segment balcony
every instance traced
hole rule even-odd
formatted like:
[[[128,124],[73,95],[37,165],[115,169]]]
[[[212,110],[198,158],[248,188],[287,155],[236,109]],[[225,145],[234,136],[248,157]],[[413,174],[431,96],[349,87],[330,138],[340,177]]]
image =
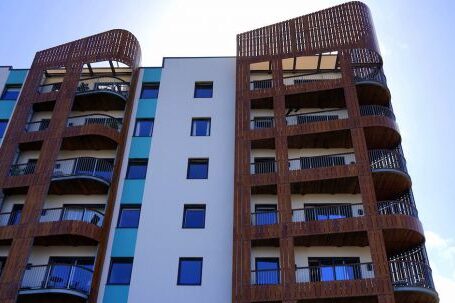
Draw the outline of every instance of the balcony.
[[[286,86],[290,86],[309,83],[321,81],[336,80],[341,79],[342,77],[341,72],[326,72],[328,73],[321,72],[317,72],[315,73],[309,73],[297,75],[287,76],[283,77],[283,84]]]
[[[261,161],[253,163],[250,164],[250,171],[251,175],[262,174],[274,173],[277,172],[277,162],[275,161],[269,160],[271,161]]]
[[[45,130],[49,127],[50,120],[46,119],[44,120],[34,122],[30,122],[25,125],[25,131],[29,133],[30,132],[35,132]]]
[[[90,293],[93,272],[92,270],[82,266],[63,264],[49,264],[45,265],[31,266],[26,269],[24,273],[21,286],[19,292],[19,298],[18,302],[45,302],[54,296],[64,302],[85,302]]]
[[[262,80],[258,80],[250,81],[250,85],[249,86],[251,91],[261,90],[266,89],[272,88],[273,86],[273,80],[271,79],[266,79]]]
[[[319,266],[301,267],[297,267],[295,271],[296,275],[296,283],[324,282],[339,281],[353,280],[368,279],[374,279],[373,263],[359,263],[357,264],[346,264],[331,266]]]
[[[388,107],[377,105],[366,105],[364,106],[360,106],[360,112],[361,116],[383,116],[391,119],[395,121],[395,116],[392,110]]]
[[[288,160],[289,171],[294,171],[306,169],[329,167],[354,164],[356,163],[356,161],[354,153],[343,153],[341,154],[327,155],[308,157],[302,157]]]
[[[253,212],[251,215],[251,225],[256,226],[272,225],[280,223],[279,222],[279,220],[278,211],[274,211],[270,210],[272,211],[267,211]]]
[[[275,122],[273,117],[257,117],[250,121],[250,129],[252,130],[259,129],[263,129],[272,128],[275,126]]]
[[[348,119],[347,109],[338,109],[336,110],[327,110],[315,112],[306,113],[291,115],[286,116],[286,124],[289,126],[297,125],[315,122],[320,122],[336,120],[343,119]]]
[[[364,216],[364,212],[362,203],[350,204],[340,204],[342,203],[328,206],[308,207],[297,209],[292,209],[292,222],[302,222],[323,221],[328,220],[343,219]]]
[[[35,170],[36,166],[36,162],[32,162],[20,164],[14,164],[10,167],[9,176],[19,176],[33,174]]]
[[[267,270],[251,270],[251,284],[254,285],[276,285],[281,283],[281,270],[279,269],[273,269]]]
[[[59,208],[53,208],[43,209],[41,215],[39,222],[43,223],[48,222],[77,221],[92,224],[98,227],[102,227],[104,216],[104,214],[96,210],[91,209],[82,207],[63,207]]]
[[[78,158],[74,158],[58,160],[55,163],[52,175],[52,181],[50,189],[50,193],[55,194],[103,194],[107,192],[111,182],[113,174],[113,163],[104,159],[100,159],[91,157],[80,157]]]
[[[118,119],[108,115],[100,114],[93,114],[89,115],[85,115],[69,117],[67,123],[67,127],[73,127],[90,125],[94,125],[106,127],[111,128],[119,132],[121,128],[122,124]]]

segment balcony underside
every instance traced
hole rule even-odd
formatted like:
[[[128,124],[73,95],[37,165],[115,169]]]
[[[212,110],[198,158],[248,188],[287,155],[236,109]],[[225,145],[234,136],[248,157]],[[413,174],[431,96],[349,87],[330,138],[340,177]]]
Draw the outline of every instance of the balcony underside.
[[[401,171],[392,169],[386,169],[382,170],[377,170],[373,171],[373,179],[376,196],[377,200],[379,201],[391,199],[400,194],[410,189],[412,184],[409,175]]]
[[[394,295],[396,303],[410,303],[408,302],[417,303],[438,303],[439,299],[438,294],[434,291],[430,289],[421,287],[400,287],[395,289]]]
[[[73,111],[105,111],[120,110],[124,110],[126,105],[126,98],[119,94],[114,92],[104,91],[95,91],[91,92],[80,93],[76,94],[73,105]]]
[[[352,140],[349,128],[344,130],[334,131],[328,132],[297,135],[291,136],[288,137],[288,148],[296,149],[307,148],[352,148]],[[322,124],[319,121],[318,124]]]
[[[400,144],[401,140],[400,133],[396,130],[392,128],[380,126],[375,126],[371,127],[365,127],[364,130],[365,138],[368,149],[392,149],[396,147]]]
[[[73,177],[66,177],[57,179],[53,179],[50,185],[49,190],[49,194],[55,194],[59,195],[66,194],[82,194],[86,195],[93,194],[106,194],[109,189],[109,184],[105,181],[101,179],[94,177],[75,176]]]
[[[318,180],[305,182],[301,182],[291,183],[291,193],[294,194],[327,193],[331,194],[338,193],[346,193],[355,194],[360,193],[360,190],[357,177],[346,177],[340,178]]]
[[[63,138],[62,142],[61,149],[66,150],[112,150],[117,148],[117,142],[108,136],[98,135],[92,134],[90,135],[72,136]]]
[[[81,303],[86,302],[87,296],[79,293],[75,291],[62,289],[35,289],[33,290],[20,290],[18,296],[17,303],[72,303]]]
[[[34,245],[54,246],[74,246],[89,245],[87,246],[97,245],[101,238],[101,228],[94,224],[77,220],[68,220],[66,221],[47,222],[41,223],[39,229],[35,233]]]
[[[338,89],[323,90],[319,91],[302,93],[298,94],[289,95],[285,96],[286,108],[296,108],[296,109],[305,107],[306,108],[341,108],[345,107],[345,103],[344,92],[343,88],[336,88]]]
[[[385,87],[376,82],[364,82],[356,85],[357,91],[358,100],[360,105],[378,105],[387,106],[390,102],[390,93],[387,87]]]

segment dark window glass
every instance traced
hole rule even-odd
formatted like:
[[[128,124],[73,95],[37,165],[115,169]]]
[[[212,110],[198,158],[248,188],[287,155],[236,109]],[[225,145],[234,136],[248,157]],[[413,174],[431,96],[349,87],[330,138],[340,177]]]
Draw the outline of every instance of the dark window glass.
[[[188,162],[187,179],[207,179],[208,177],[208,168],[209,160],[207,159],[190,159]]]
[[[202,272],[202,268],[203,258],[180,258],[179,260],[178,281],[178,285],[201,285]]]
[[[210,118],[198,118],[196,119],[192,119],[191,137],[192,136],[210,136],[211,120]]]
[[[277,212],[277,205],[269,204],[259,204],[255,205],[255,212],[253,218],[255,220],[254,225],[261,225],[276,224],[278,223]]]
[[[6,257],[0,257],[0,275],[2,271],[6,261]]]
[[[93,270],[94,266],[94,258],[90,257],[49,257],[49,278],[46,285],[50,288],[62,288],[71,287],[88,293],[90,289],[90,283],[87,282],[91,279],[91,272],[87,270]]]
[[[143,84],[141,94],[141,99],[153,99],[158,98],[159,88],[159,83],[146,83],[148,84]]]
[[[183,228],[204,228],[205,226],[205,220],[206,206],[204,205],[185,205],[184,207]]]
[[[351,205],[347,204],[304,204],[305,213],[305,217],[307,221],[318,221],[336,219],[340,219],[349,217],[353,217]]]
[[[1,97],[2,100],[17,100],[21,88],[16,86],[6,86],[4,90]]]
[[[310,268],[310,281],[323,281],[346,280],[352,280],[361,278],[360,265],[359,267],[360,259],[356,257],[327,257],[315,258],[310,257],[308,260]]]
[[[273,284],[280,284],[279,263],[279,258],[256,258],[255,260],[256,276],[255,274],[256,284],[260,285]]]
[[[153,131],[154,121],[153,119],[140,119],[136,120],[134,135],[134,136],[139,137],[148,137],[152,136]]]
[[[119,228],[137,228],[139,223],[140,213],[140,208],[136,206],[122,206],[120,210],[118,225]]]
[[[131,275],[133,262],[133,258],[112,258],[110,268],[108,279],[108,284],[123,284],[128,285],[130,282]]]
[[[195,83],[194,98],[212,98],[213,94],[213,82],[197,82]]]
[[[129,179],[145,179],[147,170],[147,164],[149,162],[145,159],[142,159],[138,160],[131,160],[129,161],[127,170],[127,174],[126,178]]]
[[[22,210],[23,208],[23,204],[14,204],[10,216],[9,215],[8,225],[14,225],[19,224],[21,217]]]
[[[0,138],[2,138],[5,132],[7,125],[8,121],[6,120],[0,120]]]

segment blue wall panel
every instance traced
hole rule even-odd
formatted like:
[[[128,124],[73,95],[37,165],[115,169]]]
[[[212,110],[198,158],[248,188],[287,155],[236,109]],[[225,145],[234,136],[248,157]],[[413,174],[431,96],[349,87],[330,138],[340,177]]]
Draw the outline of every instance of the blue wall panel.
[[[156,67],[154,68],[144,68],[144,70],[142,82],[160,82],[162,68],[160,67]]]
[[[136,158],[149,158],[150,147],[151,143],[152,137],[133,137],[131,143],[130,149],[129,158],[133,159]]]
[[[8,119],[11,117],[16,101],[13,101],[3,100],[1,101],[0,102],[0,119]]]
[[[103,303],[122,303],[127,302],[129,289],[129,285],[106,285],[104,294]]]
[[[135,249],[137,234],[137,228],[117,228],[115,233],[112,250],[111,255],[113,257],[133,257]]]
[[[128,179],[124,181],[124,182],[121,200],[122,205],[123,204],[141,204],[144,190],[145,183],[145,179],[132,180],[128,180]]]
[[[157,99],[139,99],[138,104],[137,112],[136,114],[136,118],[154,118],[155,116],[156,109],[157,103]]]
[[[24,83],[28,70],[11,70],[8,76],[6,83],[7,85],[16,84],[20,84]]]

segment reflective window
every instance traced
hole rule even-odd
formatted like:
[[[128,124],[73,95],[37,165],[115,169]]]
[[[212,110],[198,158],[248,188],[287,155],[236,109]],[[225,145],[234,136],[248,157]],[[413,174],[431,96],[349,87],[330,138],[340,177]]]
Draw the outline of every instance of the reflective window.
[[[185,205],[184,208],[183,224],[183,228],[204,228],[205,226],[205,220],[206,206],[204,205]]]
[[[255,258],[255,266],[256,270],[255,273],[256,284],[260,285],[275,284],[280,284],[279,265],[279,258]]]
[[[0,138],[2,138],[6,130],[7,125],[8,121],[9,120],[0,120]]]
[[[158,98],[159,90],[159,83],[148,83],[142,85],[142,89],[140,98],[143,99],[153,99]]]
[[[153,119],[137,119],[135,125],[134,136],[139,137],[148,137],[152,136],[153,131],[154,121]]]
[[[111,263],[108,279],[108,284],[121,284],[128,285],[130,282],[131,275],[133,262],[133,258],[112,258]]]
[[[147,166],[148,162],[146,159],[135,159],[133,160],[129,160],[126,178],[129,179],[145,179],[147,170]]]
[[[278,223],[277,210],[277,205],[271,204],[256,204],[255,207],[255,212],[253,218],[254,222],[254,225],[263,225],[276,224]]]
[[[189,159],[188,163],[187,178],[188,179],[207,179],[208,177],[208,168],[209,160],[207,159]]]
[[[210,136],[211,119],[209,118],[193,118],[192,121],[191,136]]]
[[[202,268],[203,258],[180,258],[179,260],[178,281],[178,285],[201,285],[202,272]]]
[[[140,213],[141,210],[139,206],[122,206],[120,210],[119,218],[117,227],[122,228],[137,228],[139,223]]]
[[[197,82],[195,83],[194,98],[212,98],[213,94],[213,82]]]
[[[17,100],[18,97],[20,92],[21,88],[20,86],[6,86],[4,90],[0,99],[3,100]]]

